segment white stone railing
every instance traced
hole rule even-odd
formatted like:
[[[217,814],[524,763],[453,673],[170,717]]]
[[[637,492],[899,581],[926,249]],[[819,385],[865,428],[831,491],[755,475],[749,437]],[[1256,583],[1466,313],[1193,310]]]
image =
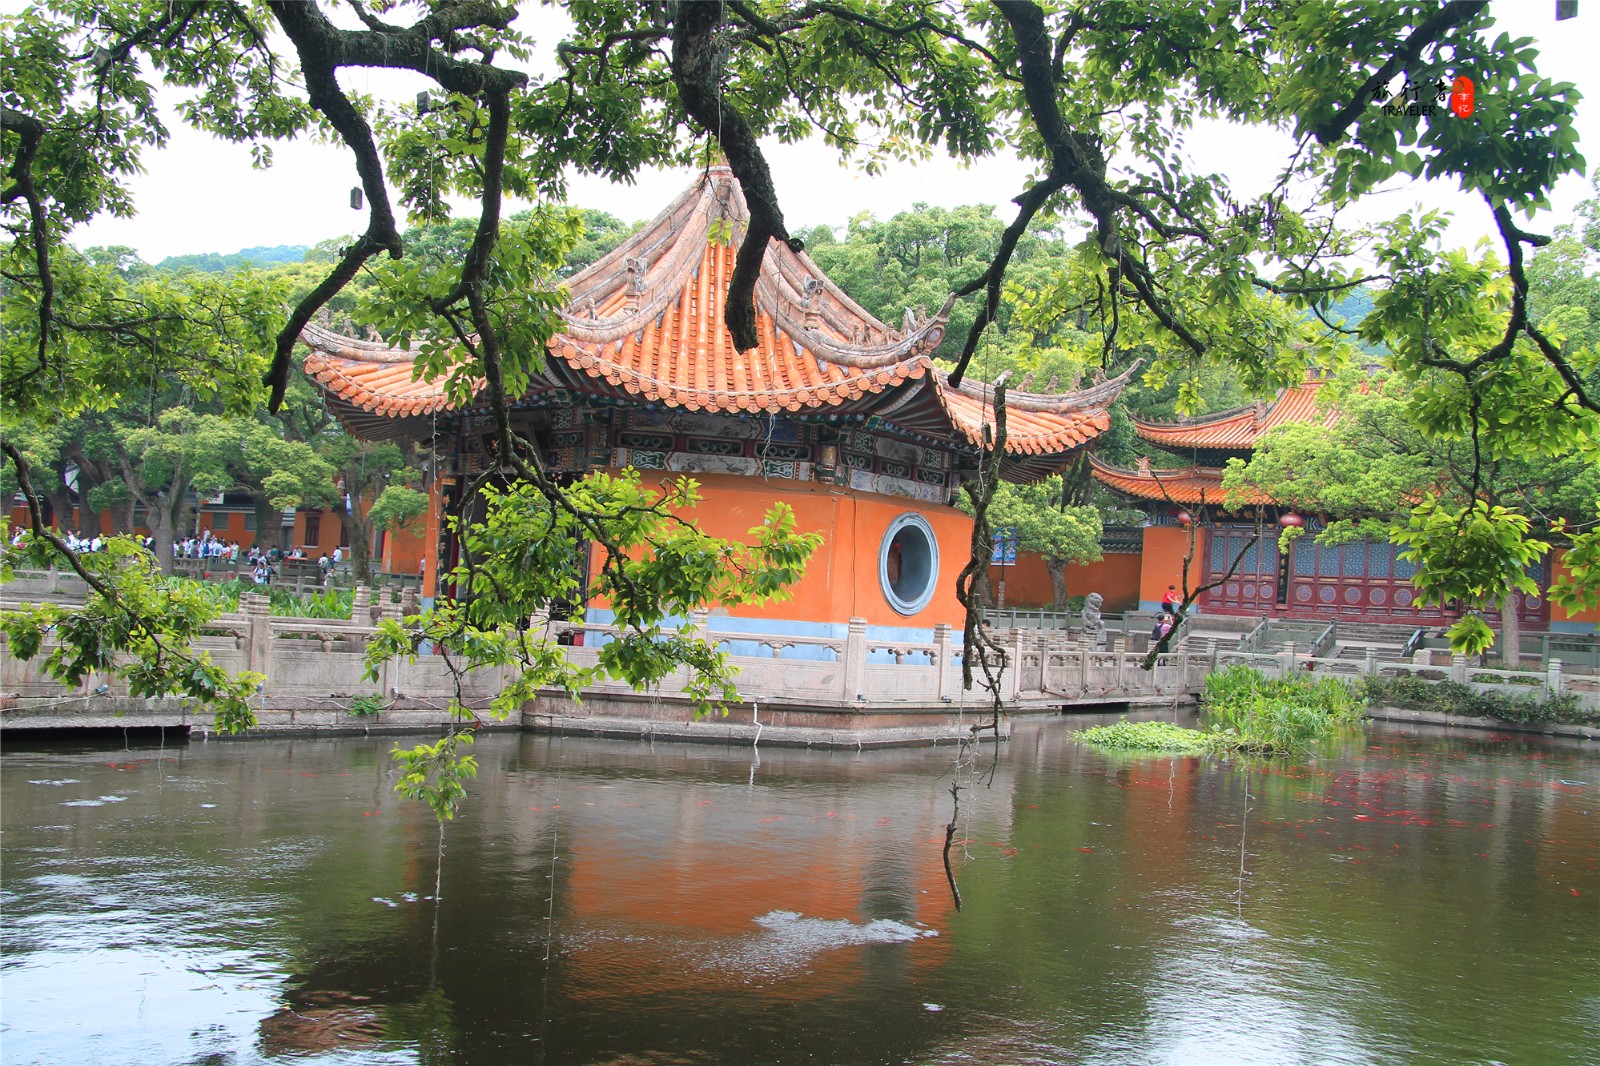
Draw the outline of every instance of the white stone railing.
[[[1600,709],[1600,686],[1593,677],[1568,677],[1554,660],[1541,673],[1469,667],[1464,656],[1437,663],[1426,649],[1404,662],[1380,661],[1372,651],[1362,660],[1307,656],[1292,643],[1274,655],[1224,649],[1218,641],[1181,640],[1148,671],[1141,668],[1145,655],[1119,636],[1108,646],[1091,646],[1059,630],[1015,629],[989,631],[1002,650],[997,659],[1003,702],[1017,708],[1171,697],[1197,692],[1210,672],[1240,662],[1274,676],[1305,671],[1348,678],[1405,673],[1456,680],[1475,689],[1522,698],[1574,693],[1585,708]],[[731,655],[741,696],[746,701],[835,709],[926,707],[987,700],[981,691],[964,692],[961,685],[962,648],[950,626],[936,626],[931,641],[871,638],[866,620],[852,619],[843,638],[708,630],[704,616],[691,619],[691,627],[713,643],[760,653]],[[381,666],[376,682],[363,679],[363,655],[377,616],[399,614],[397,604],[372,605],[366,589],[357,589],[353,620],[272,617],[265,596],[245,595],[241,611],[214,619],[194,645],[229,670],[255,670],[267,678],[260,695],[270,701],[347,699],[362,694],[431,700],[449,698],[453,681],[443,658],[424,654],[415,663],[392,661]],[[125,696],[116,680],[92,676],[78,692],[67,691],[41,673],[38,660],[20,661],[0,642],[0,692],[35,698],[79,699],[92,695]],[[566,653],[576,665],[594,665],[602,643],[618,635],[614,626],[537,620],[541,632],[571,642]],[[467,675],[466,697],[484,702],[500,692],[508,678],[501,669],[482,669]],[[681,671],[665,679],[653,695],[681,697],[689,678]],[[629,694],[625,683],[606,681],[592,687],[595,694]]]

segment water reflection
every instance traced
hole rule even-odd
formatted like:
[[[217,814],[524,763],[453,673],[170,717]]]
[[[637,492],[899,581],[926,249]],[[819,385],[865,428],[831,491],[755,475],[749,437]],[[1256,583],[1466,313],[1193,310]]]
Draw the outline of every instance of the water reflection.
[[[1021,724],[989,782],[969,781],[962,800],[957,867],[966,908],[954,911],[940,859],[951,769],[949,751],[815,752],[637,744],[523,736],[486,736],[477,747],[482,770],[465,815],[440,835],[425,811],[394,798],[385,742],[359,740],[223,743],[138,751],[9,750],[3,760],[5,1061],[9,1063],[818,1062],[855,1063],[1584,1061],[1600,1014],[1599,760],[1589,748],[1505,737],[1377,732],[1330,757],[1299,765],[1108,757],[1072,742],[1060,720]]]

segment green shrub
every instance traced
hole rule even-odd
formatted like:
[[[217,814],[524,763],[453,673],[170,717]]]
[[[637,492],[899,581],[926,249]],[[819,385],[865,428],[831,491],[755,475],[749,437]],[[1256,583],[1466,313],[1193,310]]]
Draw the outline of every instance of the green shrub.
[[[1577,695],[1569,693],[1553,698],[1539,699],[1535,695],[1517,696],[1494,692],[1480,692],[1467,685],[1447,680],[1431,681],[1409,674],[1395,677],[1367,677],[1362,680],[1363,694],[1369,702],[1407,709],[1435,712],[1470,717],[1493,718],[1524,724],[1553,723],[1600,724],[1600,713],[1581,709]]]
[[[349,714],[354,717],[368,718],[377,716],[384,709],[385,699],[381,694],[367,694],[354,697],[351,701]]]
[[[270,587],[271,613],[276,616],[310,618],[347,618],[351,617],[354,593],[352,589],[329,588],[322,591],[296,595],[284,589]]]
[[[270,604],[270,612],[273,616],[323,619],[350,618],[352,611],[354,590],[335,588],[298,595],[286,589],[268,584],[266,588]],[[224,582],[209,582],[180,577],[168,578],[169,587],[190,589],[202,596],[220,612],[238,611],[241,593],[258,592],[263,588],[250,580],[236,579]]]

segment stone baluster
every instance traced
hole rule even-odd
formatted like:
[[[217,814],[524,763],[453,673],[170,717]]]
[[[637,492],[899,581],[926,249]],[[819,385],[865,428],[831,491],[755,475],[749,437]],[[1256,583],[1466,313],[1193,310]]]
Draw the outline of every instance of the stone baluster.
[[[256,593],[243,593],[240,597],[240,609],[248,628],[248,650],[246,660],[246,669],[265,675],[271,684],[270,662],[272,647],[270,600],[268,596]]]
[[[348,634],[355,650],[362,650],[367,642],[367,633],[359,631],[375,624],[375,615],[381,612],[381,607],[372,603],[372,589],[364,585],[358,585],[353,589],[351,619],[353,627],[359,627],[358,631]]]
[[[842,702],[852,704],[865,695],[865,682],[868,653],[866,632],[868,624],[864,618],[854,617],[849,620],[841,673],[842,685],[840,696]]]
[[[1548,696],[1552,698],[1560,696],[1563,690],[1562,663],[1561,659],[1550,659],[1548,663],[1546,673],[1546,688]]]
[[[1004,646],[1004,660],[1002,664],[1002,691],[1004,700],[1013,701],[1018,697],[1023,688],[1023,657],[1026,638],[1024,631],[1018,628],[1012,628],[1008,633]]]
[[[948,690],[948,677],[952,651],[951,634],[951,626],[946,623],[939,623],[934,626],[934,641],[937,649],[934,654],[935,678],[935,698],[941,701],[950,697]]]
[[[1465,684],[1468,678],[1467,667],[1467,656],[1460,654],[1452,655],[1451,664],[1450,679],[1455,682]]]
[[[1281,676],[1287,678],[1295,674],[1298,668],[1296,661],[1297,644],[1293,641],[1285,641],[1282,657]]]
[[[1363,665],[1363,674],[1366,676],[1376,676],[1378,673],[1377,660],[1377,649],[1371,646],[1366,647]]]

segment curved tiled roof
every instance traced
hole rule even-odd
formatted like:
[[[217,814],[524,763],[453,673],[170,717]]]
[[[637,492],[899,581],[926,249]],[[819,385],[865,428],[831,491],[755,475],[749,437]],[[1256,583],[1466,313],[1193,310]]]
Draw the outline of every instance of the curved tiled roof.
[[[1193,466],[1180,469],[1161,470],[1149,468],[1147,460],[1141,460],[1139,468],[1131,470],[1104,463],[1091,455],[1089,460],[1094,477],[1114,490],[1135,498],[1184,504],[1223,504],[1227,495],[1222,486],[1223,470],[1213,467]],[[1244,503],[1270,503],[1269,498],[1252,493]]]
[[[1159,423],[1133,419],[1135,430],[1140,437],[1163,447],[1213,449],[1231,451],[1246,451],[1252,449],[1261,433],[1284,424],[1311,422],[1318,419],[1317,402],[1323,379],[1309,378],[1298,386],[1280,391],[1270,404],[1258,403],[1210,415],[1168,423]],[[1338,417],[1332,411],[1322,413],[1322,419],[1330,426]]]
[[[548,344],[549,360],[530,385],[531,394],[558,388],[602,400],[643,402],[707,412],[809,412],[882,417],[910,431],[981,446],[985,422],[992,422],[992,388],[967,384],[953,389],[930,355],[944,337],[950,302],[934,316],[908,311],[898,330],[879,321],[832,283],[808,257],[775,240],[769,243],[756,289],[758,344],[746,353],[737,351],[723,321],[726,293],[749,215],[740,187],[726,167],[713,167],[653,221],[569,281],[562,329]],[[427,417],[451,407],[439,384],[413,379],[414,350],[399,350],[309,325],[301,336],[310,349],[305,369],[330,395],[347,426],[368,436],[401,435],[382,420]],[[1060,467],[1059,459],[1110,427],[1106,408],[1126,386],[1130,373],[1064,397],[1011,392],[1008,398],[1008,455],[1028,459],[1027,477],[1041,476]]]
[[[1109,405],[1121,394],[1139,365],[1137,361],[1122,374],[1084,390],[1064,395],[1045,395],[1007,391],[1007,450],[1009,454],[1036,455],[1061,454],[1084,444],[1110,427]],[[933,370],[940,400],[953,426],[973,445],[984,446],[986,425],[993,433],[993,386],[965,383],[953,388],[943,370]]]
[[[833,406],[873,394],[925,373],[932,360],[923,351],[936,345],[943,332],[925,329],[919,343],[893,345],[900,351],[875,359],[861,350],[851,353],[867,365],[849,365],[842,360],[850,344],[831,325],[818,321],[809,332],[790,321],[757,292],[758,346],[745,354],[736,351],[723,321],[727,287],[737,248],[700,239],[701,258],[674,296],[633,330],[638,317],[626,313],[626,293],[613,293],[596,308],[601,316],[612,312],[629,325],[600,328],[604,319],[583,322],[590,340],[575,336],[574,319],[566,315],[568,329],[550,340],[549,352],[572,373],[555,372],[570,380],[582,376],[581,392],[627,396],[702,411],[792,411]],[[778,248],[794,255],[775,241],[769,250],[769,261]]]
[[[371,413],[387,416],[432,414],[449,406],[440,381],[417,380],[414,375],[415,351],[394,349],[382,344],[355,340],[309,323],[302,331],[301,338],[310,349],[305,359],[305,372],[331,393]]]

